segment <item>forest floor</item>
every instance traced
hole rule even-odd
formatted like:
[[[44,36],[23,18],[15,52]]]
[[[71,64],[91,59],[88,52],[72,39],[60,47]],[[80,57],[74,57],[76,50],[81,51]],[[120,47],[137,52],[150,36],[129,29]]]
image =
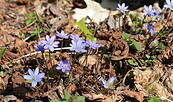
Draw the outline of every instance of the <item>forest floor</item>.
[[[162,9],[163,5],[160,7],[158,3],[153,4],[153,8],[161,12],[159,15],[153,16],[147,16],[144,12],[143,14],[144,7],[142,6],[134,10],[130,10],[132,7],[130,6],[128,12],[123,14],[120,11],[116,10],[117,6],[114,1],[104,6],[94,1],[88,0],[34,0],[0,0],[0,66],[0,100],[3,102],[54,102],[134,102],[161,102],[159,101],[169,102],[173,102],[173,19],[173,12],[168,9]],[[86,47],[87,52],[83,53],[79,53],[71,50],[71,39],[62,39],[57,36],[55,40],[60,42],[58,47],[55,48],[52,52],[46,48],[44,51],[36,51],[35,46],[37,46],[40,41],[46,39],[46,35],[55,36],[57,32],[61,32],[62,30],[70,36],[78,34],[82,38],[87,41],[89,40],[96,41],[99,45],[97,49],[93,49]],[[45,73],[45,76],[40,80],[34,88],[24,77],[24,75],[29,75],[28,69],[34,70],[39,67],[39,73]],[[70,69],[64,72],[56,69],[61,60],[67,60],[70,65]],[[154,29],[155,34],[151,34],[150,29],[147,28],[148,24],[152,24]],[[140,2],[136,2],[131,5],[140,5]],[[113,82],[110,82],[110,78],[114,78]]]

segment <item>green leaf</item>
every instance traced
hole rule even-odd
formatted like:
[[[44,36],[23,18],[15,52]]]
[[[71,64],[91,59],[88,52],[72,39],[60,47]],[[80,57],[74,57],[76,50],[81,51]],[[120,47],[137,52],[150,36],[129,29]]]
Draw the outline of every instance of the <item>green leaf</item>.
[[[0,75],[1,77],[5,77],[7,75],[7,71],[0,71]]]
[[[71,95],[65,90],[64,89],[65,97],[66,101],[67,100],[71,98]]]
[[[35,17],[37,16],[33,13],[29,13],[31,14],[26,14],[23,16],[28,17]]]
[[[63,3],[67,3],[67,1],[66,0],[62,0]]]
[[[79,22],[75,22],[74,25],[78,25],[79,27],[85,35],[93,35],[87,28],[87,27],[84,22],[85,20],[85,18],[82,18]]]
[[[140,51],[141,50],[142,50],[141,46],[134,40],[130,45],[134,47],[135,48]]]
[[[137,66],[138,64],[136,61],[135,63],[133,59],[128,59],[128,63],[132,65]]]
[[[124,40],[129,44],[132,42],[129,36],[124,32],[122,34],[122,39]]]
[[[107,57],[111,57],[113,55],[111,54],[103,54],[103,56]]]
[[[51,30],[47,28],[42,28],[46,31],[49,32]]]
[[[26,38],[25,34],[23,32],[21,35],[22,38]]]
[[[37,35],[38,35],[39,31],[37,30],[34,31],[32,31],[31,36],[31,37]]]
[[[146,58],[148,58],[149,60],[150,56],[151,55],[146,54],[145,53]]]
[[[156,32],[155,35],[160,36],[162,36],[168,33],[168,31],[164,31],[160,30],[157,34]]]
[[[0,59],[5,53],[7,48],[3,48],[0,52]]]
[[[154,97],[149,98],[151,99],[147,101],[149,102],[160,102],[157,98],[153,96]]]
[[[26,25],[30,25],[31,23],[35,21],[35,19],[30,19],[29,21],[28,19],[25,23]]]
[[[51,100],[53,101],[49,101],[52,102],[62,102],[58,100]]]
[[[85,97],[84,96],[80,96],[78,97],[76,102],[85,102]]]
[[[43,21],[40,15],[38,13],[37,16],[39,22],[43,22]]]
[[[92,41],[96,41],[96,38],[90,35],[86,35],[86,39],[87,41],[91,40]]]
[[[58,100],[53,100],[49,102],[69,102],[65,99],[62,99]]]
[[[151,61],[155,63],[156,61],[157,60],[153,60]]]

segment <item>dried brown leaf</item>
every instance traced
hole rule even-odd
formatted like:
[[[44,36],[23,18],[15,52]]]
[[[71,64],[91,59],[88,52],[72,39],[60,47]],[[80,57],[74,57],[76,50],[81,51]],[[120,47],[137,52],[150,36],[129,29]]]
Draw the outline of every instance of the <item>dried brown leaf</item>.
[[[82,65],[87,65],[85,66],[89,65],[91,66],[95,64],[96,64],[98,57],[95,55],[89,55],[87,56],[85,55],[79,58],[79,63]]]
[[[6,89],[6,85],[3,79],[0,77],[0,94],[4,92],[3,91]]]
[[[112,52],[111,50],[112,54],[112,58],[110,59],[115,60],[120,60],[126,57],[127,57],[129,51],[129,47],[127,43],[123,40],[121,39],[116,39],[118,40],[113,40],[112,45],[111,43]]]
[[[144,94],[143,93],[132,91],[126,90],[122,92],[123,95],[128,96],[132,98],[134,98],[138,100],[139,102],[143,102],[144,100]]]
[[[67,91],[71,94],[76,91],[77,88],[75,84],[72,84],[67,87],[66,88]]]

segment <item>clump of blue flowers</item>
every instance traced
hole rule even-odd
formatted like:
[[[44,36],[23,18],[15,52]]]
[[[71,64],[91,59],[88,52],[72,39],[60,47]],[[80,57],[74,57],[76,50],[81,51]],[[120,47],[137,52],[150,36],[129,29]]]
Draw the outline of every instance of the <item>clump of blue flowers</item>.
[[[83,40],[84,43],[84,41],[82,37],[81,36],[80,38],[78,34],[74,35],[71,34],[70,38],[74,41],[77,42],[79,40]]]
[[[148,24],[148,29],[151,34],[155,34],[156,32],[155,31],[156,29],[150,24]]]
[[[112,77],[107,81],[103,79],[102,78],[102,82],[104,86],[104,88],[107,88],[114,89],[113,82],[114,84],[115,79],[116,78]]]
[[[148,8],[145,4],[144,6],[145,10],[143,12],[147,14],[149,16],[156,16],[156,14],[160,14],[160,12],[155,9],[152,8],[152,4],[151,6],[150,4]]]
[[[89,46],[89,48],[94,49],[98,48],[99,44],[96,43],[96,41],[92,41],[90,40],[86,42],[86,46]]]
[[[70,63],[69,65],[68,60],[62,61],[61,59],[57,67],[55,68],[58,70],[62,70],[62,72],[65,72],[66,70],[70,70]]]
[[[33,47],[37,50],[35,51],[44,51],[44,45],[46,45],[41,42],[38,42],[38,45]]]
[[[58,44],[61,42],[57,41],[53,41],[56,39],[56,36],[48,37],[50,36],[46,35],[46,40],[44,40],[40,41],[44,44],[44,49],[49,49],[52,53],[54,51],[54,47],[58,47]]]
[[[120,12],[125,13],[127,11],[129,10],[127,10],[128,6],[125,6],[125,3],[122,3],[122,5],[118,4],[118,6],[117,10],[122,11]]]
[[[29,82],[31,82],[31,86],[34,87],[36,86],[38,82],[40,82],[45,75],[45,73],[41,72],[43,73],[39,73],[39,68],[36,68],[35,71],[33,71],[30,69],[28,69],[29,75],[24,75],[24,79],[25,79]]]
[[[74,51],[79,53],[80,52],[87,52],[86,48],[85,50],[86,43],[83,42],[83,40],[79,40],[75,41],[77,40],[72,40],[72,43],[69,45],[73,48],[70,49],[70,51]]]

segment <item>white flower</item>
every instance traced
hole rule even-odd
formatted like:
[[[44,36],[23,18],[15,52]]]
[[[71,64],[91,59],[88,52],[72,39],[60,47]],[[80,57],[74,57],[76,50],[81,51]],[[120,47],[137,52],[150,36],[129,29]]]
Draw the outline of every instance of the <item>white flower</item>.
[[[117,10],[120,10],[123,14],[125,11],[129,11],[127,10],[128,6],[125,6],[125,3],[121,4],[123,5],[118,4],[118,6]]]
[[[171,8],[169,9],[173,10],[173,0],[166,0],[166,3],[168,4],[164,5],[164,8]]]

